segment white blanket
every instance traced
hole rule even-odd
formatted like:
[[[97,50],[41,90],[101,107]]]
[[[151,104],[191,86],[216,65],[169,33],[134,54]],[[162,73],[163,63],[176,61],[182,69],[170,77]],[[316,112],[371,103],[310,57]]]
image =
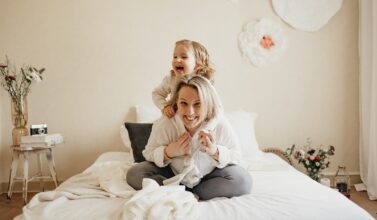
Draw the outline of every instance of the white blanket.
[[[141,191],[135,191],[124,182],[124,175],[133,163],[127,162],[114,162],[114,157],[103,160],[98,160],[84,172],[69,179],[59,186],[55,191],[38,193],[23,210],[23,215],[18,216],[16,220],[23,219],[71,219],[171,219],[204,219],[209,220],[246,219],[313,220],[319,219],[370,220],[374,218],[341,194],[312,180],[304,174],[294,169],[275,155],[267,154],[258,159],[248,160],[246,166],[252,176],[253,182],[252,190],[250,194],[232,198],[216,198],[212,200],[197,202],[191,193],[187,192],[180,186],[158,186],[153,180],[145,180]]]
[[[143,190],[136,191],[125,182],[124,175],[133,164],[122,162],[106,162],[87,170],[83,173],[75,176],[62,183],[55,191],[43,192],[36,195],[32,199],[23,209],[23,219],[66,219],[62,216],[56,216],[57,209],[62,209],[73,200],[98,199],[105,200],[109,198],[117,198],[122,199],[122,204],[113,210],[106,216],[92,216],[96,219],[108,218],[109,219],[195,219],[197,214],[197,201],[192,193],[185,191],[184,186],[160,186],[154,180],[148,179],[143,179]]]

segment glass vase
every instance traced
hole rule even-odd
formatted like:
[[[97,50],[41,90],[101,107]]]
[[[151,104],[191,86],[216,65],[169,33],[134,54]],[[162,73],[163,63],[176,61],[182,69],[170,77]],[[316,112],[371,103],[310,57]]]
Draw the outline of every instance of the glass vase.
[[[346,166],[338,166],[338,169],[334,177],[334,187],[338,189],[338,191],[346,195],[349,195],[350,186],[351,184],[350,179],[351,181],[348,171],[346,170]]]
[[[307,175],[314,180],[318,182],[320,181],[320,176],[321,178],[320,172],[307,171]]]
[[[15,145],[19,146],[20,144],[21,137],[29,134],[27,127],[26,127],[28,119],[28,115],[27,100],[26,96],[22,97],[12,97],[11,102],[11,113],[12,123],[14,127],[12,131],[12,135],[13,145]]]

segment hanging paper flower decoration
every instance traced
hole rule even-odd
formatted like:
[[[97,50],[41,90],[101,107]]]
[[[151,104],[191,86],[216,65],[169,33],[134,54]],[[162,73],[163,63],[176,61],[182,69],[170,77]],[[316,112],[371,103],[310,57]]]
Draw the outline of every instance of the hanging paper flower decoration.
[[[258,22],[250,22],[244,26],[243,30],[239,36],[239,47],[245,59],[252,63],[253,65],[258,66],[275,61],[286,47],[287,41],[282,29],[280,26],[269,19],[263,18]]]
[[[283,20],[293,27],[300,30],[312,32],[317,31],[327,24],[327,23],[340,9],[344,0],[272,0],[272,4],[275,11]]]

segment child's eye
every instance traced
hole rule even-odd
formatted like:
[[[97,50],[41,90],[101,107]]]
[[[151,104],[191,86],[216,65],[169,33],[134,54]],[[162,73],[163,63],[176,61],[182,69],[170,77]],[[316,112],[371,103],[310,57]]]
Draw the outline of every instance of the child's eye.
[[[178,58],[176,57],[178,56],[173,56],[174,59]]]

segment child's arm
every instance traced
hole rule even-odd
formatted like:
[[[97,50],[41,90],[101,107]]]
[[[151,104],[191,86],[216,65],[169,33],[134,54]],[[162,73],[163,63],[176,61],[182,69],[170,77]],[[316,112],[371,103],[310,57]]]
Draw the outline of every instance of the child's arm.
[[[166,105],[162,111],[163,114],[169,118],[170,118],[174,117],[175,113],[175,111],[173,107],[174,106],[167,104],[169,105]]]
[[[172,80],[170,76],[166,76],[158,87],[155,88],[152,93],[152,98],[155,105],[161,110],[165,109],[164,108],[167,104],[167,100],[166,100],[168,96],[171,92],[170,85]]]

